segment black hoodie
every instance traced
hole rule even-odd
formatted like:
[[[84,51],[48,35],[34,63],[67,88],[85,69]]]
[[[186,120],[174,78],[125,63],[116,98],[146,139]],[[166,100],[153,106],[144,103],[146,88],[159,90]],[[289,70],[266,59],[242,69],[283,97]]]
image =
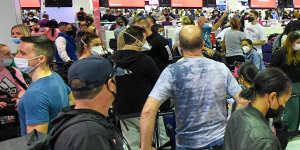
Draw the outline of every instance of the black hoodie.
[[[51,123],[53,124],[53,128],[50,132],[54,139],[50,141],[53,146],[53,150],[121,150],[123,145],[121,138],[118,133],[115,129],[113,125],[101,114],[93,110],[85,109],[75,109],[72,107],[68,107],[63,109],[63,110]]]
[[[113,59],[117,64],[117,66],[121,68],[126,69],[128,74],[124,76],[116,77],[117,85],[117,95],[115,104],[117,113],[121,115],[126,115],[138,113],[141,113],[142,109],[147,98],[152,89],[156,82],[159,76],[160,72],[158,68],[152,58],[145,53],[132,50],[120,50],[122,51],[117,51],[115,55],[114,54]]]

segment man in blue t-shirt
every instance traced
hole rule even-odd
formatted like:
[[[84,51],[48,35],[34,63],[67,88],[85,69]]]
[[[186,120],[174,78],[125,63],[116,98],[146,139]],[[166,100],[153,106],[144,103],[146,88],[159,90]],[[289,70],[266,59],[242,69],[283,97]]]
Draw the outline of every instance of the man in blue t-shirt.
[[[39,36],[34,37],[25,37],[21,38],[22,42],[18,48],[18,53],[14,60],[18,69],[22,70],[21,71],[29,74],[33,81],[21,99],[18,105],[18,111],[20,120],[21,134],[22,136],[27,134],[35,129],[43,133],[47,133],[51,127],[49,123],[62,109],[64,107],[69,106],[69,100],[73,101],[72,95],[68,86],[67,86],[59,75],[51,71],[49,65],[52,60],[55,53],[55,46],[53,42],[46,38]]]
[[[198,20],[198,25],[200,28],[202,32],[202,39],[204,40],[205,44],[204,49],[202,50],[206,51],[211,57],[214,53],[215,52],[211,49],[213,48],[211,37],[210,34],[215,31],[221,26],[225,19],[228,15],[227,13],[224,13],[222,17],[221,17],[217,23],[212,26],[209,25],[208,20],[205,16],[200,16]]]

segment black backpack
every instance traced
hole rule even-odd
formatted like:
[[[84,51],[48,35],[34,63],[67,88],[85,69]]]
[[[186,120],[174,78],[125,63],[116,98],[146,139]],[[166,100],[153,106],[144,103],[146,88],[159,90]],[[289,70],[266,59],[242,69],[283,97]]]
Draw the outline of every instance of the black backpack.
[[[90,121],[96,122],[100,124],[100,123],[87,117],[87,118],[76,121],[73,123],[62,128],[58,125],[54,126],[48,134],[41,133],[36,130],[35,130],[28,134],[24,136],[12,139],[2,142],[0,142],[0,145],[1,149],[6,150],[49,150],[53,149],[54,144],[57,137],[66,129],[72,126],[81,122]],[[123,141],[121,142],[126,142],[124,138],[122,139]],[[130,150],[130,149],[127,143],[128,150]]]

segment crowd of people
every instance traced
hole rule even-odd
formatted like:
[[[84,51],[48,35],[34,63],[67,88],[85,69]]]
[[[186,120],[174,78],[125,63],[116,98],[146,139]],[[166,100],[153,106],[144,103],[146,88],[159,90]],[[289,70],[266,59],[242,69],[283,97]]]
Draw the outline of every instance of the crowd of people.
[[[83,8],[76,15],[78,24],[50,20],[46,13],[40,21],[32,12],[21,24],[11,27],[11,37],[13,42],[18,45],[17,52],[13,54],[5,43],[0,43],[0,141],[28,135],[34,131],[51,135],[51,146],[53,150],[68,149],[143,150],[154,150],[153,143],[163,145],[170,141],[171,149],[182,150],[210,149],[215,150],[245,150],[249,149],[262,150],[268,149],[277,150],[285,149],[290,138],[289,133],[299,130],[300,114],[300,20],[292,20],[286,26],[283,33],[268,38],[261,23],[262,14],[254,9],[248,12],[223,12],[216,9],[211,12],[199,10],[180,10],[172,11],[165,9],[161,12],[154,10],[148,14],[143,11],[125,13],[118,9],[113,16],[113,10],[108,9],[101,19],[116,23],[110,27],[115,37],[109,45],[105,45],[101,38],[96,33],[92,17],[86,14]],[[274,19],[283,19],[287,17],[299,18],[299,11],[285,13],[280,9],[267,11],[265,16]],[[178,19],[182,25],[176,28],[174,40],[171,44],[164,33],[164,26],[173,25],[172,21]],[[166,120],[165,112],[171,112],[176,123],[169,125]],[[213,33],[222,34],[219,48],[214,42]],[[271,47],[272,60],[266,61],[265,48]]]

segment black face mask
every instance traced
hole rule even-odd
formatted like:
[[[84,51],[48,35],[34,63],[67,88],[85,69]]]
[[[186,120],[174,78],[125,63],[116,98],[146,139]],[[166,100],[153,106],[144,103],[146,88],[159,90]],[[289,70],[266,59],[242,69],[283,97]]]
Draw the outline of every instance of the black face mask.
[[[275,110],[271,108],[270,107],[266,115],[266,118],[275,118],[281,116],[284,110],[284,107],[279,104],[278,100],[277,100],[279,107],[277,110]]]
[[[39,31],[39,28],[34,28],[34,31],[37,32]]]
[[[78,33],[80,37],[83,37],[86,33],[86,31],[81,31]]]
[[[249,22],[253,22],[254,20],[254,18],[252,17],[250,17],[248,18]]]
[[[276,110],[275,110],[271,108],[270,107],[266,115],[266,118],[275,118],[281,116],[284,110],[284,108],[285,107],[281,106]]]
[[[68,31],[65,33],[69,36],[73,36],[74,32],[72,31]]]

